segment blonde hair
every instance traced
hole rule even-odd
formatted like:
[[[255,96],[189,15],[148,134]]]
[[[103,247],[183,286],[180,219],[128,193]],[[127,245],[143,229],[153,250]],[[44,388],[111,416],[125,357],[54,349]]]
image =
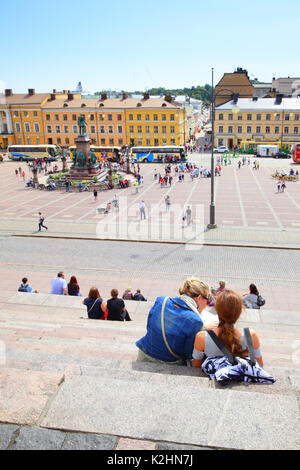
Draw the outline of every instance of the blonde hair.
[[[181,295],[184,294],[192,298],[198,297],[200,295],[206,296],[210,294],[210,289],[207,283],[204,282],[197,278],[187,278],[183,286],[178,290]]]

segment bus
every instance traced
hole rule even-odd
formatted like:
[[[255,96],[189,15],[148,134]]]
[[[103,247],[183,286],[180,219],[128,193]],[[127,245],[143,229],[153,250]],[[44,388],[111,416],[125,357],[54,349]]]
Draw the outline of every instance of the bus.
[[[10,160],[17,161],[27,161],[25,162],[43,159],[47,158],[49,162],[50,161],[55,161],[62,153],[60,146],[47,144],[48,145],[8,145],[8,156]]]
[[[239,150],[241,153],[252,154],[256,154],[258,144],[259,145],[268,146],[272,146],[277,145],[279,146],[279,150],[288,153],[290,152],[291,148],[295,143],[295,142],[267,141],[242,141],[238,144],[239,146]]]
[[[186,155],[184,146],[164,146],[162,147],[157,146],[153,147],[131,147],[131,154],[134,162],[145,163],[166,163],[173,162],[186,161]]]
[[[294,163],[296,163],[300,164],[300,143],[296,143],[292,146],[291,151],[292,158]]]
[[[105,160],[111,159],[111,161],[119,163],[120,161],[120,155],[121,147],[98,146],[93,145],[90,146],[91,151],[93,149],[97,158],[99,162]],[[69,149],[71,161],[73,158],[73,153],[72,153],[76,148],[76,146],[70,146]]]

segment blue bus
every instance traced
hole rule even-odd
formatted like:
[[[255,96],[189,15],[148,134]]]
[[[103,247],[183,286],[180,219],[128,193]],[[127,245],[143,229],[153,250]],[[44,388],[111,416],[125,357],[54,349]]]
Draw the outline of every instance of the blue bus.
[[[19,161],[27,161],[25,162],[31,161],[38,160],[46,158],[50,161],[55,161],[61,154],[61,148],[56,145],[49,144],[47,145],[12,145],[8,146],[8,156],[10,160]]]
[[[154,147],[131,147],[131,153],[133,162],[140,163],[174,163],[182,161],[186,161],[186,155],[184,146],[165,146],[159,147],[158,145]]]

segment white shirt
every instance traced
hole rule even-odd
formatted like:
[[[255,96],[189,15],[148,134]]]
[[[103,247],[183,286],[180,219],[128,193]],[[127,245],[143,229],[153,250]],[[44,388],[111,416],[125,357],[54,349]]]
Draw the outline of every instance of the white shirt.
[[[139,205],[139,208],[142,210],[146,208],[144,207],[146,207],[144,202],[141,201]]]
[[[51,280],[51,294],[62,295],[64,295],[64,293],[63,289],[67,289],[67,285],[66,280],[61,277],[57,277]]]

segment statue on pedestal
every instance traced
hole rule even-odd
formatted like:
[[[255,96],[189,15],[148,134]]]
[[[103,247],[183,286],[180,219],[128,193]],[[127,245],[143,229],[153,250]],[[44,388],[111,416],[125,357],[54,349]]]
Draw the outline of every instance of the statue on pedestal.
[[[97,158],[95,154],[95,152],[92,148],[90,155],[91,166],[95,166],[97,162]]]
[[[77,160],[76,148],[72,150],[73,160],[73,165],[76,166],[76,158]]]
[[[78,120],[79,132],[80,130],[79,136],[85,136],[86,132],[86,128],[87,124],[85,120],[85,118],[83,114],[80,114],[79,118],[78,116]]]

